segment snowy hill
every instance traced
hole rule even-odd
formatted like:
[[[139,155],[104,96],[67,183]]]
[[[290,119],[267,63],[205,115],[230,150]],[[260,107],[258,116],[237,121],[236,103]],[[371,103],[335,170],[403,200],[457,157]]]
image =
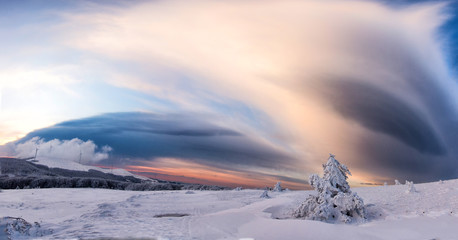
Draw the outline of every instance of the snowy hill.
[[[221,191],[166,191],[144,192],[121,191],[102,189],[49,189],[3,190],[0,194],[0,217],[21,217],[30,223],[38,222],[44,232],[53,232],[43,237],[47,239],[82,238],[88,239],[112,237],[122,238],[127,237],[138,238],[181,239],[333,239],[458,239],[458,180],[450,180],[442,183],[438,182],[415,185],[417,192],[407,193],[407,185],[371,187],[352,189],[365,200],[370,217],[367,222],[360,224],[332,224],[315,221],[292,219],[286,218],[312,191],[297,191],[269,192],[270,198],[260,198],[263,190]]]
[[[82,171],[57,168],[52,168],[21,159],[7,158],[0,158],[0,188],[7,189],[52,188],[102,188],[122,190],[148,191],[171,190],[224,190],[230,188],[224,187],[186,183],[175,182],[153,179],[144,180],[131,176],[122,176],[104,172],[93,169],[82,170]]]
[[[109,173],[121,176],[130,176],[144,180],[147,180],[148,178],[141,176],[133,174],[123,169],[106,169],[94,166],[90,166],[81,164],[73,161],[62,159],[44,158],[46,159],[37,159],[36,165],[37,164],[47,166],[50,168],[58,168],[70,170],[81,171],[85,171],[94,170],[106,173]]]
[[[122,174],[120,175],[109,172],[104,169],[82,165],[74,162],[69,163],[69,165],[59,164],[50,164],[50,166],[43,164],[39,164],[42,162],[33,162],[25,160],[12,158],[0,158],[0,170],[1,168],[0,176],[4,177],[6,175],[13,178],[14,176],[21,177],[75,177],[96,178],[114,180],[118,181],[141,182],[142,179],[137,178],[132,174]]]

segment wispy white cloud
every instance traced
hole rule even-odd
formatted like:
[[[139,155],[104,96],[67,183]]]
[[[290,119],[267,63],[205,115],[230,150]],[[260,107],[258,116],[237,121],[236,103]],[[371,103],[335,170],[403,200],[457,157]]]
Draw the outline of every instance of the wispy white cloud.
[[[80,162],[84,164],[91,163],[95,163],[107,159],[112,148],[108,146],[104,146],[100,148],[96,145],[91,140],[85,141],[76,138],[69,140],[63,140],[55,139],[48,141],[46,141],[38,137],[35,137],[23,143],[10,143],[4,146],[1,146],[0,153],[1,154],[12,156],[19,158],[30,158],[35,156],[37,152],[37,159],[64,161],[69,161]]]
[[[57,69],[51,68],[35,69],[31,66],[29,67],[22,67],[3,69],[0,68],[0,95],[2,99],[0,109],[0,121],[5,130],[0,133],[0,144],[18,139],[23,136],[28,132],[41,127],[48,126],[60,120],[59,116],[66,115],[61,111],[69,106],[63,100],[65,98],[80,98],[78,93],[71,89],[80,82],[71,76],[71,72],[69,67]],[[60,96],[61,101],[55,99]]]

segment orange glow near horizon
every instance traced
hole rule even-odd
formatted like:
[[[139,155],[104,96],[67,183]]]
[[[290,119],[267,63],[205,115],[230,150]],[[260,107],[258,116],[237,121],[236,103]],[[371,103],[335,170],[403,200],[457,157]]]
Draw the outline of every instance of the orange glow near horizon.
[[[282,187],[294,190],[308,190],[313,188],[310,185],[302,183],[281,180],[272,176],[254,172],[243,172],[221,169],[222,168],[211,167],[200,164],[172,158],[160,158],[152,162],[148,162],[149,166],[143,166],[129,165],[122,167],[124,169],[135,174],[146,177],[169,181],[173,181],[189,183],[196,183],[208,185],[216,185],[232,187],[236,187],[240,186],[248,188],[256,188],[273,187],[277,181],[281,181]],[[348,183],[353,187],[363,187],[383,185],[383,182],[391,183],[390,179],[372,179],[370,175],[349,176]],[[110,169],[115,169],[120,167],[97,165],[93,165],[98,167]]]
[[[160,158],[152,162],[146,163],[150,166],[141,166],[129,165],[124,167],[124,169],[139,175],[170,181],[176,181],[190,183],[196,183],[210,185],[216,185],[234,187],[243,186],[241,187],[254,188],[273,187],[277,181],[282,182],[282,187],[293,189],[304,189],[308,188],[307,184],[296,182],[280,180],[273,176],[260,173],[250,172],[242,172],[217,168],[173,158]]]
[[[181,159],[171,158],[158,158],[151,162],[145,162],[145,165],[127,165],[121,168],[138,175],[161,180],[210,185],[215,185],[233,187],[241,186],[247,188],[256,188],[273,187],[280,180],[282,187],[294,190],[308,190],[313,188],[309,185],[305,183],[290,181],[286,181],[271,175],[258,172],[249,172],[229,170],[208,166],[202,164],[196,163]],[[349,176],[348,182],[353,187],[364,187],[381,185],[385,182],[391,183],[390,179],[373,179],[373,176],[365,174],[360,174],[353,176]],[[120,167],[96,165],[94,166],[111,169]]]

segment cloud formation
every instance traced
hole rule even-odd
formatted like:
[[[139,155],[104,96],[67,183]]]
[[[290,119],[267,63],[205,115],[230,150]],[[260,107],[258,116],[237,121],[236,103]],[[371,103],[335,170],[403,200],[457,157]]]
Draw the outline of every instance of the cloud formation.
[[[134,84],[117,80],[116,85],[169,99],[192,111],[227,113],[213,106],[214,99],[233,100],[245,104],[263,113],[270,122],[266,129],[251,129],[255,135],[262,136],[270,142],[280,142],[288,147],[308,172],[319,170],[320,163],[328,152],[333,151],[351,166],[355,166],[356,175],[396,177],[393,172],[411,161],[404,158],[413,152],[415,156],[430,157],[430,164],[419,164],[416,172],[402,172],[409,178],[422,181],[425,177],[424,171],[434,164],[436,168],[428,176],[452,177],[447,170],[457,154],[450,146],[451,132],[456,132],[456,128],[447,129],[457,116],[457,86],[449,73],[441,46],[437,39],[438,29],[447,20],[443,12],[449,5],[439,3],[407,4],[400,6],[364,1],[249,1],[219,2],[203,1],[162,1],[146,2],[96,15],[89,13],[67,15],[67,25],[76,28],[75,35],[67,33],[69,46],[110,58],[146,66],[142,70],[155,78],[137,78]],[[385,160],[386,145],[392,145],[398,151]],[[372,153],[367,153],[365,144],[382,143]],[[374,163],[378,168],[367,167]]]
[[[153,160],[157,158],[179,158],[225,168],[243,169],[243,167],[276,168],[284,168],[290,170],[294,168],[294,158],[285,151],[277,147],[257,139],[251,136],[247,136],[236,131],[205,120],[203,115],[175,114],[158,114],[135,112],[131,113],[114,113],[60,123],[56,125],[29,133],[20,143],[38,137],[46,139],[66,139],[77,138],[85,140],[90,139],[98,145],[107,145],[113,148],[111,159],[119,164],[126,164],[131,165],[136,160]]]
[[[356,81],[327,81],[325,85],[324,95],[326,100],[343,116],[352,120],[373,131],[386,134],[397,140],[402,142],[418,151],[418,152],[433,155],[443,155],[447,153],[446,147],[442,142],[438,135],[439,134],[434,128],[425,115],[413,106],[383,90],[377,88],[373,86]]]
[[[34,158],[36,153],[37,159],[68,161],[80,162],[84,164],[93,164],[101,161],[107,159],[112,148],[106,145],[100,148],[90,140],[84,141],[77,138],[73,138],[68,140],[64,140],[54,139],[47,141],[39,137],[35,137],[19,142],[10,143],[0,147],[0,154],[12,156],[19,158]]]
[[[54,91],[40,87],[51,98],[20,108],[22,96],[13,81],[0,84],[4,86],[2,106],[9,106],[0,119],[8,127],[19,121],[29,122],[27,130],[45,126],[67,119],[77,119],[32,132],[25,140],[38,136],[48,139],[92,139],[97,144],[112,146],[119,161],[138,161],[167,157],[208,164],[221,168],[262,167],[262,173],[295,178],[304,174],[321,171],[321,165],[330,151],[353,170],[353,182],[369,182],[393,178],[420,181],[458,176],[456,159],[458,154],[455,144],[458,140],[458,87],[452,64],[456,61],[449,46],[456,46],[456,14],[457,4],[434,1],[298,1],[248,0],[242,1],[175,0],[171,1],[139,1],[104,4],[82,1],[74,8],[63,8],[51,26],[39,24],[31,29],[48,29],[54,51],[70,53],[64,60],[71,68],[54,68],[44,71],[46,79],[35,81],[27,73],[25,83],[41,86],[40,81],[50,86],[59,85]],[[76,98],[69,98],[63,89],[75,89],[66,79],[79,79],[73,84],[83,82],[89,86],[74,90]],[[30,111],[36,112],[40,105],[48,112],[36,114],[49,121],[37,122],[28,118]],[[0,76],[22,78],[25,74],[0,70]],[[103,112],[139,111],[156,113],[118,113],[86,118]],[[58,116],[54,112],[61,112],[60,118],[50,121],[49,116]],[[70,102],[74,115],[68,115]],[[66,51],[55,50],[54,45]],[[12,136],[12,130],[4,133]]]

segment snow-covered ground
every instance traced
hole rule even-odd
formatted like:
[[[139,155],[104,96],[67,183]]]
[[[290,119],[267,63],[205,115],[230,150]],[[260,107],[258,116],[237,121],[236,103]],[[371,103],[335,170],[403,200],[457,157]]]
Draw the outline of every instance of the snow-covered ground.
[[[331,224],[321,222],[295,219],[284,219],[311,191],[269,192],[271,199],[259,198],[263,191],[259,190],[225,191],[173,191],[139,192],[98,189],[49,189],[3,190],[0,194],[0,216],[20,217],[31,223],[38,222],[42,229],[52,230],[52,234],[46,235],[41,239],[98,238],[108,237],[125,238],[194,239],[344,239],[458,239],[458,180],[447,181],[415,185],[417,193],[406,193],[407,185],[358,188],[353,189],[365,200],[372,218],[365,223],[357,225]]]

